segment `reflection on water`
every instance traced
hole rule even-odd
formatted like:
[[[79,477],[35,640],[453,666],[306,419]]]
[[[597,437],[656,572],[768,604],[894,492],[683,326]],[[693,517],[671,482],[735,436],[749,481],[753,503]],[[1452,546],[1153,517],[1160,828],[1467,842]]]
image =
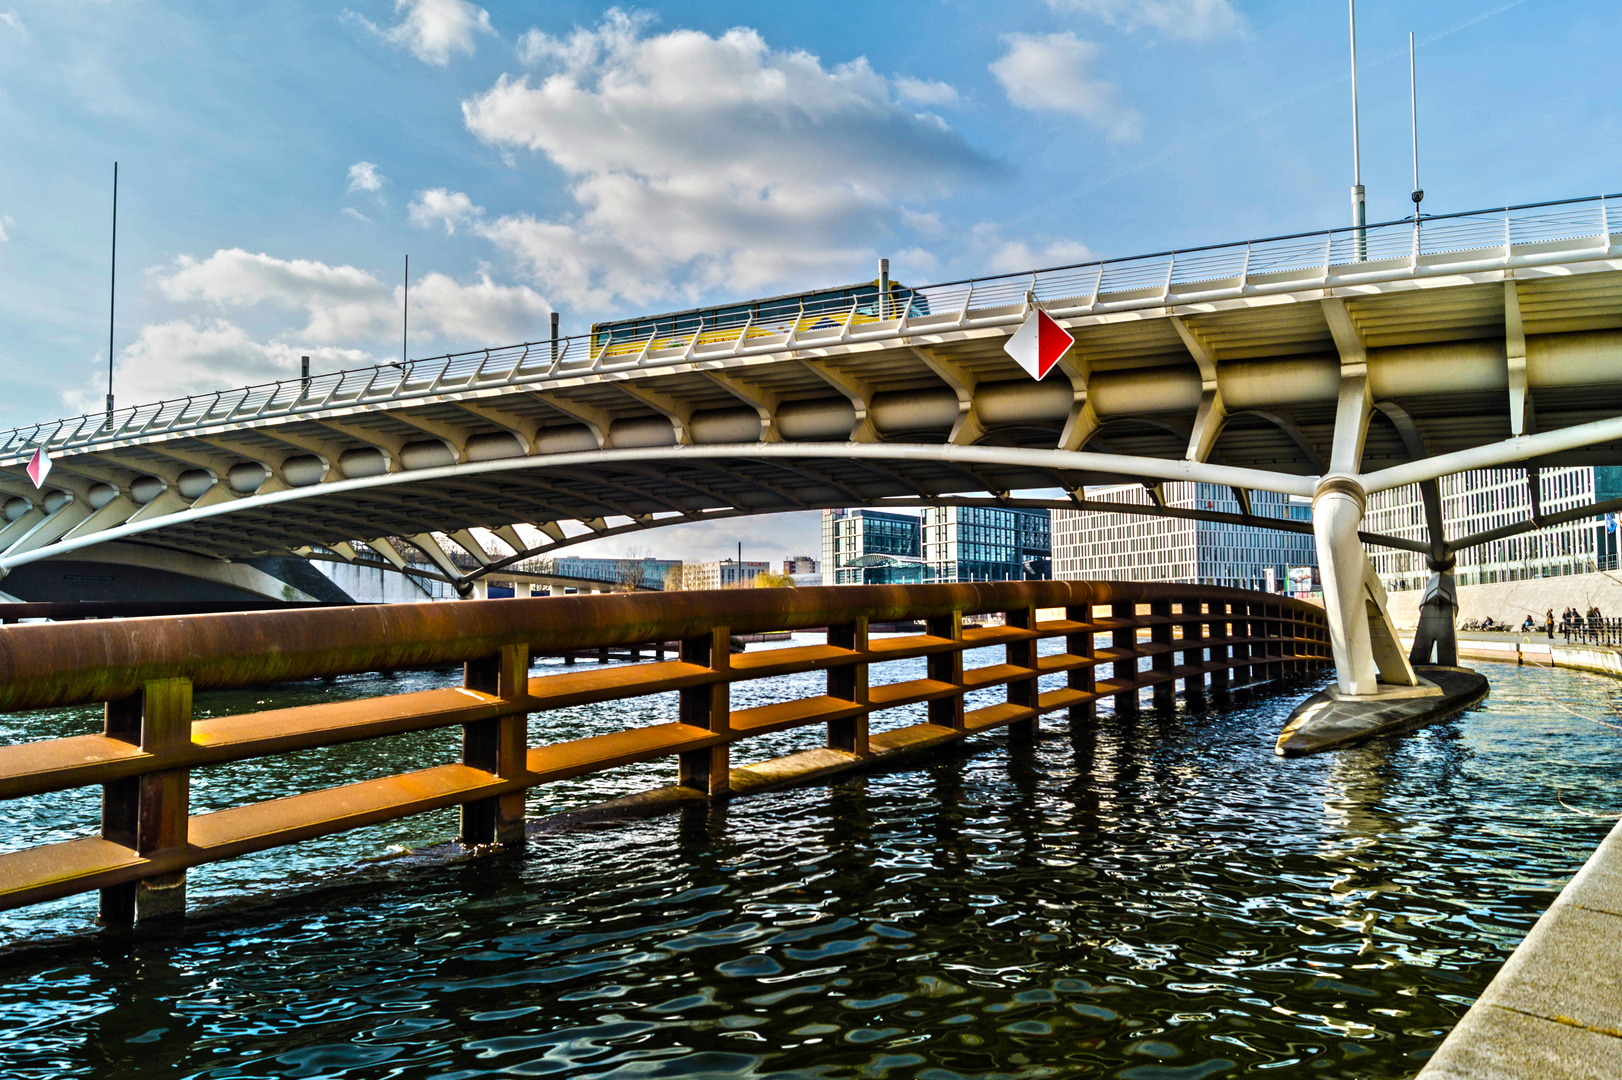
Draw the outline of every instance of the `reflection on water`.
[[[1614,684],[1576,673],[1494,666],[1492,699],[1477,713],[1416,735],[1313,758],[1276,759],[1271,744],[1294,698],[1100,721],[1094,729],[1065,733],[1057,718],[1037,743],[997,738],[920,764],[612,829],[538,837],[522,852],[445,865],[379,863],[368,878],[333,873],[365,851],[451,832],[447,819],[402,824],[195,873],[196,891],[215,898],[263,892],[292,877],[299,893],[135,933],[87,931],[71,903],[6,917],[0,1058],[4,1076],[120,1075],[139,1069],[209,1077],[794,1077],[907,1078],[1100,1076],[1152,1080],[1251,1075],[1410,1076],[1610,825],[1589,813],[1622,811],[1613,792],[1622,741],[1600,723]],[[390,772],[417,755],[450,753],[444,733],[381,748],[345,748],[317,780]],[[10,845],[59,814],[62,833],[94,824],[93,808],[45,800],[3,808]],[[587,782],[535,794],[537,811],[667,781],[669,765],[623,771],[595,792]],[[287,770],[261,763],[214,796],[236,802],[276,791]],[[624,714],[587,710],[547,722],[579,733],[625,722]],[[636,723],[663,718],[666,702],[636,704]],[[41,736],[29,726],[68,718],[18,719],[13,738]],[[809,742],[805,734],[785,737],[772,753]],[[361,683],[329,692],[381,693]]]

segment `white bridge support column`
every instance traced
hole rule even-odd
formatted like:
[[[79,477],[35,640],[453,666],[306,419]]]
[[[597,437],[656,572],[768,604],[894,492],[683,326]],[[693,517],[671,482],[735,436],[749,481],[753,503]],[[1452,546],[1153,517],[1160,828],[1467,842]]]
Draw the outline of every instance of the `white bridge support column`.
[[[1371,696],[1380,692],[1381,686],[1414,686],[1417,681],[1388,614],[1385,593],[1358,537],[1366,500],[1362,487],[1349,477],[1328,477],[1319,486],[1313,500],[1313,525],[1340,696]]]

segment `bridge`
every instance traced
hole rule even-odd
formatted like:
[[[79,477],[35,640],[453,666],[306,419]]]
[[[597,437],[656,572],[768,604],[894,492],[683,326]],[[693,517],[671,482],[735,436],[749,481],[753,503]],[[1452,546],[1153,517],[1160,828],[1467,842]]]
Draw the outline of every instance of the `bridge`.
[[[521,560],[576,542],[688,521],[837,506],[995,505],[1076,506],[1188,516],[1315,532],[1341,691],[1363,697],[1416,679],[1397,643],[1363,544],[1423,551],[1433,575],[1414,659],[1451,662],[1454,552],[1558,520],[1537,507],[1537,468],[1618,461],[1622,432],[1622,267],[1608,215],[1616,195],[1303,234],[929,286],[878,285],[638,320],[587,335],[224,391],[0,433],[6,525],[0,529],[0,568],[18,591],[41,560],[144,557],[200,575],[268,556],[364,561],[366,553],[403,567],[394,537],[418,546],[459,588]],[[1457,471],[1517,464],[1528,468],[1533,518],[1468,537],[1445,536],[1435,480]],[[1092,502],[1085,486],[1125,476],[1149,485],[1192,479],[1232,488],[1233,512]],[[1077,342],[1046,381],[1029,380],[1002,347],[1036,307],[1068,329]],[[1428,540],[1376,535],[1360,528],[1368,495],[1412,483],[1424,489]],[[1285,521],[1249,513],[1255,489],[1313,499],[1312,522]],[[54,462],[46,490],[35,490],[22,471],[40,449]],[[514,552],[492,558],[466,530],[490,527]],[[466,547],[480,565],[464,572],[435,539],[436,532]],[[546,540],[528,543],[515,524],[535,524]]]

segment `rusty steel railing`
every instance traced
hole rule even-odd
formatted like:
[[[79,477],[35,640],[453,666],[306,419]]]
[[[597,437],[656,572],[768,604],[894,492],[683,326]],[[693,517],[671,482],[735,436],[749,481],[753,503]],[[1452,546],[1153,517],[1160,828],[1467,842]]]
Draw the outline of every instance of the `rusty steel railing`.
[[[1215,587],[1109,582],[1007,582],[969,585],[861,586],[637,594],[415,604],[10,626],[0,629],[0,712],[105,701],[103,733],[0,747],[0,799],[99,785],[103,791],[100,835],[0,853],[0,908],[12,908],[100,889],[102,918],[117,923],[183,909],[186,868],[450,806],[461,806],[461,840],[469,844],[517,841],[524,836],[524,792],[531,787],[651,759],[676,757],[679,797],[712,797],[825,775],[1003,726],[1030,733],[1041,715],[1067,709],[1073,722],[1088,719],[1098,698],[1113,697],[1117,711],[1134,710],[1145,687],[1162,706],[1177,692],[1222,691],[1306,674],[1329,662],[1328,635],[1322,609],[1284,597]],[[463,728],[461,759],[402,774],[195,815],[188,808],[190,770],[298,750],[454,725]],[[465,685],[383,697],[193,720],[192,691],[460,662]],[[677,695],[673,720],[564,742],[531,744],[530,714],[665,692]],[[679,640],[680,658],[529,677],[531,655]],[[828,673],[824,695],[739,710],[730,708],[731,683],[818,670]],[[825,748],[733,768],[729,750],[755,735],[825,725]],[[825,628],[827,643],[732,654],[730,634]],[[925,657],[926,678],[875,684],[868,677],[874,664]],[[926,703],[926,721],[869,734],[870,713]],[[868,624],[922,620],[924,634],[869,638]],[[1004,663],[965,670],[964,650],[1004,645]],[[1006,686],[1004,702],[966,710],[966,692]],[[1002,615],[1002,626],[964,627],[964,616]],[[1040,656],[1039,641],[1064,638],[1065,652]],[[1062,674],[1067,685],[1043,691],[1039,679]],[[1039,621],[1038,609],[1062,609],[1062,617]]]

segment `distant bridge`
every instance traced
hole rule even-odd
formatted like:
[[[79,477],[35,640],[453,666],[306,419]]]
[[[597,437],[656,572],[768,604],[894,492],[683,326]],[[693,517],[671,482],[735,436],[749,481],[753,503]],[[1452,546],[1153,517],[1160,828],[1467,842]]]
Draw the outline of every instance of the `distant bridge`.
[[[1363,630],[1360,595],[1384,609],[1358,541],[1365,497],[1414,482],[1425,487],[1428,542],[1362,534],[1362,541],[1426,552],[1442,604],[1450,598],[1453,551],[1555,520],[1541,515],[1472,537],[1445,537],[1435,479],[1468,468],[1622,463],[1622,268],[1605,197],[1343,229],[937,285],[743,303],[723,311],[644,319],[619,333],[542,342],[226,391],[0,433],[6,524],[0,531],[0,566],[20,588],[23,567],[113,543],[159,549],[199,565],[273,555],[354,558],[357,538],[397,566],[405,562],[388,537],[407,537],[459,584],[569,543],[687,521],[836,506],[1077,505],[1087,485],[1120,479],[1204,481],[1233,488],[1241,514],[1096,504],[1316,532],[1345,690],[1413,677],[1391,658],[1382,618]],[[1078,340],[1048,380],[1034,383],[1003,353],[1004,342],[1038,305]],[[1315,498],[1311,524],[1249,515],[1249,493],[1256,488]],[[35,492],[22,469],[40,446],[55,459],[47,491]],[[430,534],[447,534],[481,560],[478,570],[461,571]],[[489,526],[516,554],[490,559],[465,530]],[[1011,493],[1056,487],[1069,499],[1020,499]],[[532,522],[548,539],[531,545],[512,526]]]

